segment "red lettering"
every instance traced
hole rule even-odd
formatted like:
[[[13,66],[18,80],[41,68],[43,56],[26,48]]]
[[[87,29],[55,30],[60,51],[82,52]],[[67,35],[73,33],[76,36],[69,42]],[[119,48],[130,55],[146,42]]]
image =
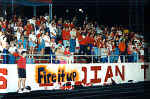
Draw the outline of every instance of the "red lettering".
[[[39,84],[40,87],[47,86],[53,86],[53,83],[48,83],[50,84]]]
[[[120,76],[123,81],[125,80],[125,72],[124,67],[126,66],[122,66],[122,74],[120,71],[118,66],[116,66],[115,69],[115,76],[121,75]]]
[[[144,65],[146,64],[142,65],[141,64],[141,69],[144,69],[144,79],[146,79],[147,75],[146,77],[146,72],[149,67],[149,65]]]
[[[82,67],[82,71],[84,72],[84,80],[83,78],[82,83],[86,84],[87,80],[87,68],[86,67]]]
[[[5,77],[1,76],[0,77],[0,83],[2,80],[3,84],[1,86],[0,84],[0,89],[6,89],[7,87],[7,79]],[[0,68],[0,73],[4,74],[2,75],[7,75],[7,69],[5,68]]]
[[[104,82],[107,82],[108,78],[114,77],[113,76],[112,70],[111,66],[108,66],[107,71]]]
[[[82,82],[81,81],[77,81],[76,80],[75,85],[82,85]]]
[[[97,74],[98,70],[101,70],[101,66],[93,66],[92,65],[91,70],[94,71],[94,79],[91,79],[91,83],[100,83],[101,82],[101,78],[97,78]]]

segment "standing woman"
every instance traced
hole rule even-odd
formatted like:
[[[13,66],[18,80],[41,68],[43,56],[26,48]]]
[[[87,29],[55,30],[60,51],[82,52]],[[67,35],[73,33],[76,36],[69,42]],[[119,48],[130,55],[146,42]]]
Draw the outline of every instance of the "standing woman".
[[[33,30],[32,32],[29,36],[29,47],[30,49],[29,54],[33,54],[32,55],[34,54],[34,50],[36,46],[36,41],[37,39],[35,34]]]
[[[47,31],[45,36],[44,34],[45,47],[45,54],[49,54],[50,50],[50,40],[49,33]]]
[[[39,45],[38,50],[42,56],[44,53],[45,46],[44,35],[45,37],[44,33],[42,33],[40,39],[39,37],[38,43]]]

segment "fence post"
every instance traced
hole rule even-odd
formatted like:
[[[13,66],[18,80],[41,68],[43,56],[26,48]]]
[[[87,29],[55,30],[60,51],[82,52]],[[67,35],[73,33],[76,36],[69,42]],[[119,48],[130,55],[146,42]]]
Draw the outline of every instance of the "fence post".
[[[125,56],[127,55],[123,55],[123,61],[125,64]]]
[[[92,57],[92,63],[94,63],[93,60],[93,54]]]
[[[108,63],[110,63],[110,56],[108,56]]]
[[[52,57],[53,58],[51,54],[51,65],[52,63],[52,59],[53,61]]]
[[[137,63],[139,60],[139,55],[137,53]]]

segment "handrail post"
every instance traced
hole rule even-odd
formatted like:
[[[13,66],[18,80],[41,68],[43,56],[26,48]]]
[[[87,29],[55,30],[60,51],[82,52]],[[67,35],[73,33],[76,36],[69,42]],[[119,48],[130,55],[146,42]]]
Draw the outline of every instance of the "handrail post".
[[[108,63],[110,63],[110,55],[108,55]]]
[[[52,55],[50,55],[51,59],[51,65],[52,63],[52,59],[53,61],[52,57],[53,59]]]
[[[93,54],[92,57],[92,63],[94,63],[93,60]]]
[[[127,55],[123,55],[123,61],[125,64],[125,56]]]
[[[137,64],[139,59],[139,54],[137,54],[137,62],[136,60]]]

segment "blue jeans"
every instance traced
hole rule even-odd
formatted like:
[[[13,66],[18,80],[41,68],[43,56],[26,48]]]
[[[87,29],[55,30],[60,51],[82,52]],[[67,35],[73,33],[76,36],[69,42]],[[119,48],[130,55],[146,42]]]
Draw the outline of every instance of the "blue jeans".
[[[69,46],[68,42],[70,41],[66,40],[63,40],[64,47]]]
[[[76,40],[75,39],[71,39],[70,42],[70,52],[75,52],[76,42]]]
[[[99,60],[98,55],[100,55],[100,49],[97,47],[93,47],[94,49],[94,55],[96,55],[94,58],[98,61]]]
[[[15,59],[16,61],[15,57],[15,55],[14,57],[11,53],[9,56],[9,64],[15,64]]]
[[[101,57],[101,62],[105,63],[108,62],[108,57],[103,57],[102,59]]]
[[[87,54],[87,45],[80,45],[79,55],[80,53],[80,55],[84,55]]]

